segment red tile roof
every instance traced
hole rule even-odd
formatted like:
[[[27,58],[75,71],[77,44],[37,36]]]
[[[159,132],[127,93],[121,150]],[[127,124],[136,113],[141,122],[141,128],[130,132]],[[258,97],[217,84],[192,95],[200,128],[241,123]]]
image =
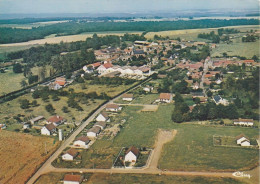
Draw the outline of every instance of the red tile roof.
[[[124,94],[123,93],[122,98],[133,98],[133,94]]]
[[[46,128],[50,131],[51,131],[56,128],[54,124],[52,123],[50,124],[45,125]]]
[[[78,155],[78,151],[75,149],[72,148],[70,149],[65,153],[67,153],[72,156],[75,157]]]
[[[105,64],[102,65],[107,69],[108,68],[110,68],[114,66],[110,63],[107,63]]]
[[[169,93],[160,93],[160,97],[158,98],[163,99],[165,99],[170,100],[171,98],[171,94]]]
[[[96,68],[102,64],[99,62],[95,62],[97,63],[90,64],[95,68]]]
[[[85,142],[89,142],[90,141],[88,137],[86,136],[83,136],[79,137],[75,140],[78,141],[79,140]]]
[[[120,107],[116,104],[108,104],[107,103],[106,108],[111,109],[118,109]]]
[[[80,182],[82,180],[82,176],[80,175],[76,175],[66,174],[64,177],[64,181],[69,181]]]
[[[135,156],[138,156],[140,153],[138,149],[136,147],[132,146],[126,151],[126,155],[127,154],[131,151]]]
[[[51,117],[46,121],[54,123],[62,121],[64,119],[60,116],[53,116]]]

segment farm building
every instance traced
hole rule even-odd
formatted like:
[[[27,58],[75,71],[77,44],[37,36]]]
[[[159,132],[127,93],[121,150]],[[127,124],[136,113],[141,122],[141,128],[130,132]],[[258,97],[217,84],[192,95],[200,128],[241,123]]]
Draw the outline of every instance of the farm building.
[[[133,146],[129,148],[126,152],[124,160],[126,162],[136,162],[137,159],[140,153],[138,149],[135,147]]]
[[[238,118],[240,119],[235,119],[234,121],[234,125],[240,125],[249,126],[253,126],[254,124],[253,119],[244,119]]]
[[[92,128],[88,130],[87,135],[88,137],[92,138],[96,138],[99,133],[100,133],[101,129],[100,127],[96,126],[94,127],[92,127]]]
[[[133,94],[123,94],[122,96],[122,100],[127,101],[132,101],[133,99]]]
[[[78,137],[74,142],[73,145],[78,147],[87,148],[88,148],[88,143],[89,145],[90,139],[86,136],[80,136],[82,137]]]
[[[50,124],[48,124],[41,128],[41,134],[44,135],[51,135],[57,131],[56,128],[56,126],[52,123]]]
[[[107,113],[103,112],[102,112],[97,116],[96,121],[105,121],[109,122],[110,120],[110,119]]]
[[[75,175],[67,174],[64,176],[63,183],[66,184],[78,184],[82,183],[83,179],[83,176],[79,175]]]
[[[66,153],[62,155],[62,160],[71,161],[75,158],[76,158],[77,154],[78,156],[78,151],[76,149],[70,148],[72,149],[69,149]]]
[[[38,116],[36,117],[29,120],[29,121],[32,125],[39,122],[40,121],[44,120],[44,117],[42,116]]]

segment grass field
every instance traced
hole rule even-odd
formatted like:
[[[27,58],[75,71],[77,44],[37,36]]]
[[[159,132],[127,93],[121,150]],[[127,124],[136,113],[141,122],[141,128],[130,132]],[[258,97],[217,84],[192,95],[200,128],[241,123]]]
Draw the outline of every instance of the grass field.
[[[87,37],[92,37],[94,33],[80,33],[82,34],[74,35],[65,36],[55,37],[47,37],[44,39],[33,40],[26,42],[16,43],[4,44],[0,44],[0,51],[6,47],[12,47],[23,46],[27,46],[34,45],[32,46],[42,45],[46,43],[52,44],[59,43],[62,41],[64,42],[68,42],[85,41]],[[112,31],[110,32],[100,32],[102,33],[97,32],[97,35],[100,36],[113,35],[122,36],[129,31],[120,32],[116,31],[117,32],[112,32]],[[140,34],[143,32],[130,32],[128,33],[135,34]]]
[[[156,35],[164,37],[168,36],[172,39],[173,38],[181,37],[179,38],[187,40],[201,41],[205,41],[205,39],[203,39],[197,38],[198,34],[201,33],[208,33],[212,31],[216,31],[215,32],[220,28],[209,28],[207,29],[195,29],[177,30],[164,31],[154,32],[150,32],[145,35],[146,38],[149,39],[153,39],[154,35]],[[250,26],[235,26],[223,27],[226,28],[233,28],[238,29],[242,32],[250,31],[251,29],[255,30],[259,29],[259,27],[254,25],[252,26],[248,25]]]
[[[223,135],[236,136],[243,133],[251,138],[253,138],[258,135],[258,130],[251,128],[234,127],[214,126],[206,126],[195,124],[176,124],[171,121],[171,113],[173,109],[173,103],[168,105],[160,105],[157,112],[140,112],[142,107],[138,107],[130,106],[124,107],[121,113],[115,116],[114,122],[118,122],[122,119],[126,119],[126,122],[118,135],[113,140],[109,140],[105,138],[98,140],[83,154],[81,167],[92,168],[110,168],[112,163],[121,147],[128,147],[133,145],[137,147],[153,147],[158,128],[167,129],[177,129],[178,133],[173,141],[165,145],[160,162],[159,161],[160,168],[172,170],[206,171],[225,171],[249,169],[257,165],[258,161],[258,150],[239,148],[225,148],[213,146],[213,135]]]
[[[11,92],[17,90],[21,89],[21,87],[20,82],[25,78],[23,74],[24,73],[18,73],[20,74],[13,73],[13,70],[11,65],[6,72],[7,73],[0,73],[0,95]]]
[[[214,57],[219,56],[223,56],[223,53],[227,53],[229,57],[230,56],[241,56],[249,58],[251,58],[255,55],[260,56],[259,49],[259,41],[255,42],[244,42],[244,43],[241,41],[240,42],[236,42],[229,44],[221,43],[217,45],[217,48],[213,49],[212,48],[211,56]],[[239,39],[241,40],[241,38]]]
[[[13,70],[13,66],[9,66],[7,71],[4,73],[0,73],[0,95],[7,94],[5,93],[10,93],[10,92],[18,90],[22,88],[20,84],[20,82],[24,79],[28,82],[27,78],[24,77],[23,73],[14,73]],[[39,67],[33,67],[31,70],[33,74],[34,75],[38,75],[39,71]],[[50,73],[49,74],[51,66],[47,65],[46,68],[46,76],[44,77],[49,77]]]
[[[54,150],[58,143],[54,144],[54,139],[46,137],[33,136],[26,134],[18,133],[2,130],[0,133],[0,151],[1,155],[0,160],[0,183],[11,184],[22,184],[32,175],[35,170]],[[46,144],[46,150],[48,153],[46,156],[45,151],[45,142]]]
[[[243,183],[234,179],[226,178],[195,177],[183,176],[163,176],[144,174],[110,174],[102,174],[98,173],[96,174],[89,174],[85,177],[89,179],[87,180],[89,181],[81,183],[84,184],[137,184],[199,184],[221,184],[241,184]],[[55,184],[62,180],[64,176],[64,174],[60,173],[49,173],[51,174],[44,175],[40,177],[36,184],[44,184],[46,183],[51,184]]]

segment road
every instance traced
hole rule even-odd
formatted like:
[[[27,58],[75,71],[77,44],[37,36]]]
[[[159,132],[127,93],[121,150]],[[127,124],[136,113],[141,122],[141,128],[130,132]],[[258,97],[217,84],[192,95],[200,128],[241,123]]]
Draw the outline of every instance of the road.
[[[202,90],[203,88],[203,92],[206,97],[207,95],[204,87],[205,75],[208,71],[208,59],[206,59],[203,66],[203,74],[201,78],[200,87]]]
[[[98,114],[104,109],[107,104],[112,103],[113,103],[113,101],[118,99],[123,95],[122,93],[121,95],[112,99],[99,108],[84,122],[64,141],[61,145],[48,159],[40,168],[29,180],[27,183],[29,184],[33,184],[37,179],[39,177],[43,174],[48,172],[52,171],[54,167],[51,164],[62,152],[67,146],[68,148],[70,144],[76,137]],[[149,81],[151,79],[148,79],[148,80],[141,83],[132,89],[129,89],[132,90],[138,87],[144,83]],[[129,90],[127,90],[124,94],[127,93]]]
[[[158,169],[158,163],[161,153],[164,144],[174,139],[175,135],[177,134],[177,130],[168,131],[164,130],[159,130],[158,133],[157,139],[156,139],[154,147],[155,147],[149,160],[146,167],[139,169],[126,169],[122,168],[100,169],[96,169],[74,168],[54,168],[54,167],[50,165],[47,171],[47,169],[46,168],[42,174],[49,172],[53,172],[72,173],[72,172],[77,173],[106,173],[110,174],[114,173],[129,174],[145,174],[166,175],[180,175],[194,176],[215,177],[234,177],[231,172],[200,172],[178,171],[165,171]]]

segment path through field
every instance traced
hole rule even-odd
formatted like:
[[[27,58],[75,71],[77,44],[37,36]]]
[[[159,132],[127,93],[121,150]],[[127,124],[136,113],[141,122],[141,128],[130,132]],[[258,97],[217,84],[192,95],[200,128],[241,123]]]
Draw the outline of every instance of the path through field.
[[[177,130],[168,131],[159,129],[157,139],[155,142],[155,147],[151,156],[152,156],[150,162],[149,164],[148,162],[148,167],[151,169],[157,169],[159,159],[160,159],[161,154],[163,147],[164,144],[170,141],[174,138],[177,133]]]

